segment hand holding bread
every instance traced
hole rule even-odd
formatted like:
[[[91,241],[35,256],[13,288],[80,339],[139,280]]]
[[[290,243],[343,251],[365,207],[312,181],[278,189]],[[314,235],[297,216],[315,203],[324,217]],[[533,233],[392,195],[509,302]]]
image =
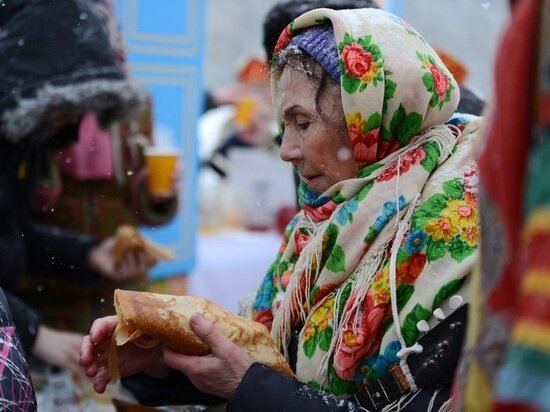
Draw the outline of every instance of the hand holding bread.
[[[253,358],[229,339],[208,319],[200,314],[195,314],[189,319],[194,332],[207,343],[212,352],[207,356],[200,356],[184,355],[174,351],[165,346],[163,352],[163,358],[166,365],[173,369],[179,370],[188,377],[195,387],[202,392],[230,400],[247,371],[254,362]]]
[[[230,397],[252,362],[260,362],[290,376],[294,376],[288,364],[273,342],[265,326],[238,316],[224,309],[205,298],[193,296],[176,296],[120,290],[115,290],[115,307],[118,315],[96,320],[82,344],[80,364],[86,368],[87,376],[94,379],[94,390],[103,392],[108,382],[116,380],[119,376],[127,376],[144,371],[159,378],[166,370],[166,366],[179,370],[188,376],[197,388],[205,392],[224,397]]]
[[[111,339],[118,323],[118,316],[108,316],[102,318],[96,319],[91,327],[89,335],[86,335],[82,341],[80,353],[80,364],[85,370],[86,375],[93,380],[93,387],[96,392],[101,394],[105,392],[107,384],[115,380],[109,373],[109,356],[111,349]],[[164,365],[162,361],[162,349],[160,346],[150,349],[144,349],[132,344],[128,344],[118,350],[117,368],[120,372],[121,376],[130,376],[137,373],[145,372],[154,377],[162,377]]]
[[[161,246],[157,245],[141,236],[139,232],[135,227],[127,225],[121,225],[114,236],[109,237],[91,249],[88,255],[88,262],[89,268],[105,277],[116,281],[133,280],[146,280],[149,269],[160,260],[169,260],[173,258],[171,250]]]
[[[202,356],[211,353],[211,348],[203,339],[199,338],[191,326],[190,321],[193,314],[198,313],[211,321],[221,333],[251,356],[255,360],[292,377],[292,371],[281,353],[273,342],[265,326],[256,322],[245,319],[221,307],[208,299],[197,296],[178,296],[141,292],[128,291],[117,289],[114,295],[114,302],[119,322],[112,339],[119,347],[128,342],[133,342],[138,346],[146,348],[162,344],[179,353],[189,355]]]
[[[126,254],[132,252],[142,252],[145,254],[147,262],[155,263],[159,261],[173,259],[173,255],[170,249],[158,245],[144,238],[135,227],[128,225],[119,226],[115,235],[115,242],[113,250],[113,257],[115,266],[118,266]]]

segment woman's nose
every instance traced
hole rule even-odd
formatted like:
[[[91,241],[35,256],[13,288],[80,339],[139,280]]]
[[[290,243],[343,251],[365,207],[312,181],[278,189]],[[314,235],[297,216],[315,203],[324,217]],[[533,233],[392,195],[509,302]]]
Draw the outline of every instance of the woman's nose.
[[[280,156],[283,161],[290,162],[295,162],[301,158],[301,149],[296,138],[293,137],[292,134],[286,131],[283,135],[280,150]]]

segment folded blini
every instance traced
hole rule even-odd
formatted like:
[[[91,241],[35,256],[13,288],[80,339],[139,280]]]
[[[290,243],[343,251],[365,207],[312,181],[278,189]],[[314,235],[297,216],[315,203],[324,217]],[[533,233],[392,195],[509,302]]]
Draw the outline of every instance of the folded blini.
[[[195,334],[190,325],[190,318],[195,313],[200,313],[213,322],[222,333],[246,352],[256,361],[292,377],[293,373],[284,357],[273,342],[267,329],[264,325],[241,317],[221,307],[208,299],[197,296],[178,296],[116,289],[114,295],[114,303],[119,322],[112,339],[109,367],[112,379],[118,379],[118,371],[116,367],[116,347],[131,342],[140,347],[150,348],[163,344],[182,354],[202,356],[210,353],[210,349],[206,343]]]
[[[115,242],[113,250],[113,257],[115,265],[119,264],[125,254],[132,251],[142,251],[145,253],[147,261],[154,262],[173,259],[173,255],[171,250],[165,247],[156,244],[142,236],[137,229],[138,228],[128,225],[122,225],[118,227],[115,236]]]

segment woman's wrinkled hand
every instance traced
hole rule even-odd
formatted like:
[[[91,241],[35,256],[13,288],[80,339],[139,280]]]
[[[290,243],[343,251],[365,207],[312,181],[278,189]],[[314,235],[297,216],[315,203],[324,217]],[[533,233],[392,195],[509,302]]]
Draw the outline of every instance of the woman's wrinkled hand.
[[[173,351],[165,346],[163,354],[165,365],[184,373],[198,389],[205,393],[215,395],[227,399],[231,398],[246,372],[254,361],[250,356],[225,336],[210,320],[199,314],[194,314],[191,319],[191,325],[196,334],[207,343],[211,350],[211,354],[206,356],[188,356]]]
[[[113,380],[109,372],[109,367],[108,362],[111,339],[118,323],[118,318],[115,316],[109,316],[95,320],[90,330],[90,334],[83,338],[80,351],[80,364],[85,370],[86,375],[93,380],[93,384],[94,390],[98,393],[103,393],[108,383]],[[168,372],[162,362],[162,351],[161,346],[148,349],[139,348],[131,342],[117,348],[118,367],[118,371],[121,377],[129,376],[141,372],[145,372],[156,377],[161,377]]]

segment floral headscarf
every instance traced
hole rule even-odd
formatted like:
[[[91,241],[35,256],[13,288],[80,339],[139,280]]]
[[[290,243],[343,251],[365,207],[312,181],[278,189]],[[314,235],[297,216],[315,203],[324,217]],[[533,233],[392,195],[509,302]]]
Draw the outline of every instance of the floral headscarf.
[[[340,396],[354,394],[364,385],[387,373],[389,365],[400,362],[396,354],[403,346],[410,347],[418,338],[417,321],[430,319],[433,311],[454,294],[465,288],[466,278],[477,256],[478,224],[476,167],[472,159],[472,144],[478,122],[453,119],[454,126],[447,123],[455,110],[459,99],[457,84],[435,52],[416,31],[396,16],[378,9],[343,10],[317,9],[304,14],[292,22],[281,35],[275,49],[274,59],[289,45],[292,36],[311,26],[332,23],[340,62],[342,105],[359,173],[356,178],[339,182],[318,197],[302,198],[304,206],[287,227],[284,241],[259,290],[253,307],[256,320],[272,326],[272,335],[286,355],[291,329],[300,326],[297,372],[297,379]],[[277,87],[277,74],[272,77],[273,89]]]

